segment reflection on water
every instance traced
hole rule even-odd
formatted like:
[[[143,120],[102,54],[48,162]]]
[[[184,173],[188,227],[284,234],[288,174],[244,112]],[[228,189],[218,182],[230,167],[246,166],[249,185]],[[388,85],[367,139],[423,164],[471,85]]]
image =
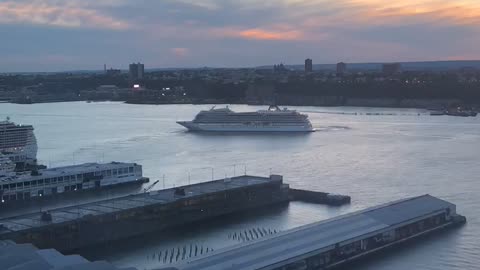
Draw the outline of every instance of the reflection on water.
[[[163,256],[167,249],[180,257],[189,255],[191,243],[209,250],[239,243],[228,235],[257,231],[261,228],[280,231],[401,198],[429,193],[457,204],[459,212],[467,216],[468,224],[461,228],[398,251],[393,252],[355,266],[355,269],[478,269],[480,244],[480,216],[477,209],[480,202],[479,166],[480,118],[459,118],[446,116],[430,117],[423,110],[405,109],[343,107],[335,108],[297,107],[299,111],[308,112],[313,125],[319,130],[313,133],[292,135],[278,134],[210,134],[186,132],[176,121],[192,119],[201,109],[208,109],[210,105],[178,105],[158,106],[76,102],[68,103],[24,105],[1,104],[0,119],[9,115],[15,122],[35,125],[39,148],[39,160],[45,164],[53,166],[95,161],[133,161],[144,165],[144,174],[154,180],[165,178],[165,187],[188,184],[222,177],[243,174],[267,175],[271,172],[281,174],[290,186],[351,195],[352,205],[337,208],[299,203],[253,212],[231,215],[205,223],[182,227],[172,232],[155,234],[128,240],[108,246],[84,251],[90,257],[107,259],[120,266],[133,266],[149,269],[163,264],[163,257],[158,261],[159,251]],[[240,111],[255,110],[260,107],[235,105],[233,109]],[[163,184],[154,187],[161,189]]]

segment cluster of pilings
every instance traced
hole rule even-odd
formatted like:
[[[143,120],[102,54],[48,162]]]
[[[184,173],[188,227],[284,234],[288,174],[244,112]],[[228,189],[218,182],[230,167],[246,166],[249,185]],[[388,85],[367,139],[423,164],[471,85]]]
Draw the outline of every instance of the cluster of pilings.
[[[181,247],[174,247],[169,249],[161,250],[157,253],[156,252],[150,255],[147,255],[147,260],[157,261],[165,264],[169,264],[198,256],[206,254],[213,251],[213,248],[205,247],[203,245],[191,244],[189,245],[185,245]]]
[[[228,239],[237,241],[242,242],[249,241],[257,239],[280,232],[279,230],[268,228],[250,228],[252,229],[247,229],[243,231],[236,232],[228,234]]]

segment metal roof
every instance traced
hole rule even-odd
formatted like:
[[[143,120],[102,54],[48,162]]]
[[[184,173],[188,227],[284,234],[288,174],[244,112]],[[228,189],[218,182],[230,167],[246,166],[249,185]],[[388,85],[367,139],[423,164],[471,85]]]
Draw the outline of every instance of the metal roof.
[[[53,177],[67,176],[86,173],[112,169],[125,168],[133,166],[140,166],[135,163],[112,162],[103,164],[97,163],[86,163],[82,164],[59,167],[44,169],[39,170],[39,175],[32,176],[30,172],[26,172],[17,174],[13,176],[8,176],[0,177],[0,183],[4,184],[43,179]],[[1,183],[6,182],[8,183]]]
[[[167,204],[182,199],[201,195],[239,188],[267,183],[273,181],[271,178],[250,176],[240,176],[231,178],[196,184],[182,187],[185,191],[185,196],[175,196],[174,189],[168,189],[143,193],[117,198],[95,202],[88,203],[76,206],[60,208],[49,211],[52,216],[52,222],[46,222],[41,220],[41,213],[35,213],[2,219],[0,221],[3,226],[3,230],[0,229],[0,235],[12,232],[41,227],[75,220],[89,215],[98,216],[112,213],[124,210],[156,204]]]
[[[421,196],[397,201],[323,221],[303,226],[255,241],[249,242],[215,252],[207,256],[192,259],[183,264],[175,265],[176,268],[183,270],[236,270],[269,269],[268,267],[280,262],[289,260],[308,253],[332,247],[336,244],[350,240],[370,233],[374,233],[378,231],[409,220],[431,214],[455,206],[452,204],[429,195]]]
[[[102,261],[90,262],[84,258],[78,255],[70,255],[66,256],[53,249],[39,250],[31,244],[17,244],[9,240],[5,241],[0,241],[0,269],[5,270],[57,270],[109,270],[137,270],[134,268],[118,268],[107,262]]]

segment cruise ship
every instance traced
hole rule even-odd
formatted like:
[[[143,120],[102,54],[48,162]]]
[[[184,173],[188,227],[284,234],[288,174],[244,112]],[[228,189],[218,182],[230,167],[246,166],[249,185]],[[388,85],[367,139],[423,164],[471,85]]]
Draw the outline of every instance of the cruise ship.
[[[178,121],[177,123],[185,127],[191,131],[235,132],[311,132],[315,131],[307,115],[286,108],[282,109],[276,106],[271,106],[266,110],[261,110],[254,112],[235,112],[227,108],[214,108],[198,113],[193,121]]]
[[[17,168],[22,168],[37,164],[37,152],[38,148],[33,126],[29,125],[19,125],[12,122],[7,117],[6,121],[0,121],[0,154],[6,156],[16,164]]]
[[[0,156],[0,199],[2,203],[13,201],[29,200],[34,198],[45,197],[61,193],[74,192],[97,189],[121,184],[134,183],[141,183],[148,182],[148,178],[143,177],[142,166],[135,163],[130,163],[114,162],[101,164],[97,163],[90,163],[45,169],[35,171],[18,173],[14,172],[9,160]]]

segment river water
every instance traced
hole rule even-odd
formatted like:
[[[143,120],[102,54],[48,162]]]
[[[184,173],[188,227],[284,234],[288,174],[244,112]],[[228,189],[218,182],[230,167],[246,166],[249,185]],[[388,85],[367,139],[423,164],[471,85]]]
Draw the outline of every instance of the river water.
[[[41,163],[51,166],[97,161],[132,161],[144,165],[144,175],[161,181],[154,189],[204,181],[216,178],[247,173],[256,175],[283,174],[285,182],[294,187],[344,194],[352,196],[352,205],[340,207],[331,207],[297,203],[249,213],[244,213],[165,233],[146,236],[103,247],[85,250],[82,254],[92,259],[106,259],[119,266],[134,266],[140,269],[153,269],[162,266],[163,260],[158,260],[159,253],[169,249],[192,245],[212,249],[218,249],[239,242],[228,236],[251,230],[279,231],[394,200],[428,193],[455,203],[459,213],[468,216],[467,226],[425,240],[400,250],[379,256],[375,259],[352,267],[352,269],[387,269],[392,270],[415,269],[478,269],[480,262],[480,182],[480,118],[460,118],[445,116],[429,116],[424,110],[406,109],[341,107],[336,108],[300,107],[295,109],[309,114],[311,121],[318,131],[310,134],[289,135],[285,134],[224,134],[216,135],[189,133],[174,121],[192,119],[200,109],[209,109],[209,105],[130,105],[110,102],[100,103],[73,102],[63,103],[26,105],[0,104],[0,118],[10,117],[14,122],[34,125],[39,147],[38,157]],[[255,110],[262,107],[235,105],[232,109],[242,111]]]

